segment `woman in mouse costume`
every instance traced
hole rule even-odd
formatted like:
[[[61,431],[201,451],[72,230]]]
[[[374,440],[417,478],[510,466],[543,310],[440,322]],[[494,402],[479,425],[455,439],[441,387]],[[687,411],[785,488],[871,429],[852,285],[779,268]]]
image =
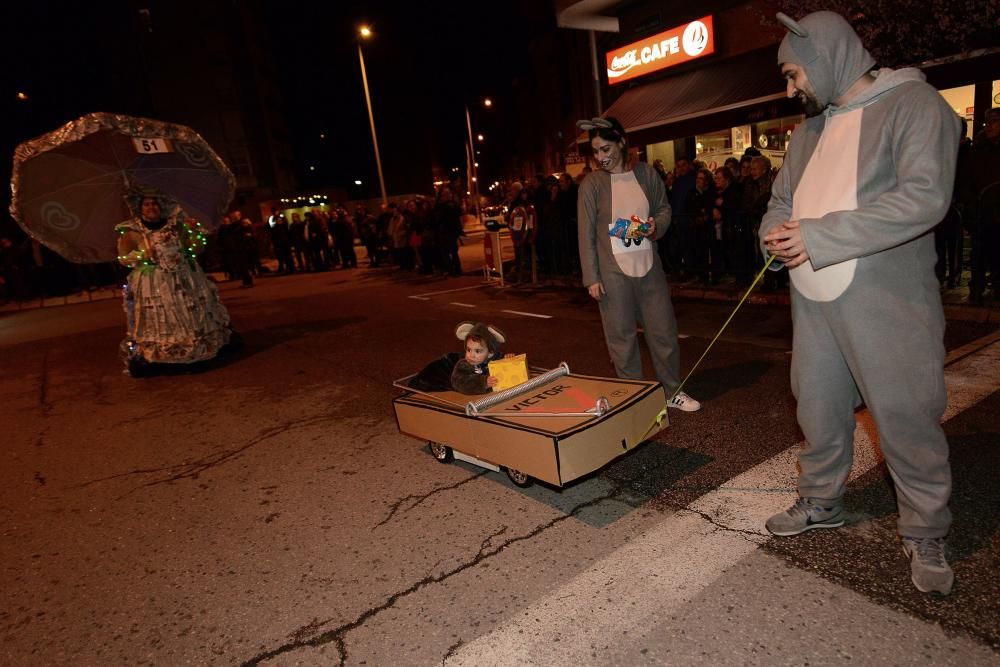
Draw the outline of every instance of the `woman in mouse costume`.
[[[578,190],[578,240],[583,283],[591,297],[598,301],[607,347],[619,378],[642,379],[642,365],[637,336],[637,323],[643,327],[645,339],[649,347],[655,371],[669,398],[668,406],[690,412],[700,410],[700,403],[683,392],[679,392],[679,350],[676,321],[665,276],[654,242],[666,233],[672,215],[663,181],[650,165],[640,162],[630,166],[625,131],[614,117],[577,121],[578,128],[588,131],[594,156],[602,168],[587,175]],[[644,226],[623,236],[616,234],[617,227],[628,226],[633,217]]]

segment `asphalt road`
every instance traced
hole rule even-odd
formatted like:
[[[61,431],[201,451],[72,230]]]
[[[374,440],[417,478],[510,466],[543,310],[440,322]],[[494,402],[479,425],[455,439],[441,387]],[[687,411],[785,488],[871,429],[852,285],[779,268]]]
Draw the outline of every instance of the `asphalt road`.
[[[788,384],[790,321],[786,307],[745,306],[690,381],[687,390],[706,405],[698,414],[670,413],[671,427],[602,471],[561,490],[543,484],[520,490],[502,475],[462,463],[439,465],[421,442],[398,433],[392,410],[393,381],[457,346],[451,331],[461,319],[488,320],[509,334],[508,352],[525,352],[532,365],[551,367],[564,360],[577,373],[612,375],[596,308],[580,289],[483,287],[480,277],[418,278],[386,270],[361,270],[263,279],[251,291],[223,285],[223,299],[247,342],[243,354],[209,369],[137,380],[123,375],[115,352],[123,327],[120,304],[111,300],[9,314],[0,318],[0,426],[4,442],[0,472],[0,601],[1,663],[10,665],[207,664],[577,664],[949,664],[1000,665],[998,496],[996,492],[1000,359],[994,324],[949,323],[949,409],[945,426],[953,448],[955,525],[949,549],[959,582],[950,598],[927,597],[913,590],[894,533],[894,497],[866,415],[860,413],[856,462],[847,501],[853,520],[841,530],[770,540],[760,524],[794,498],[794,447],[801,441]],[[729,313],[730,304],[678,301],[683,371],[689,370]]]

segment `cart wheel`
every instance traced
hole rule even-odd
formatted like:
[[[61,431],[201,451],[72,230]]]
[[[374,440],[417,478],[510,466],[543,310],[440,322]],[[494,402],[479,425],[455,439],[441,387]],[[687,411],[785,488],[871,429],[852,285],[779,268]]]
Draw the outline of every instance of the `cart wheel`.
[[[505,468],[506,473],[510,480],[517,486],[523,488],[531,486],[533,482],[532,478],[525,473],[515,469],[507,467],[509,468]]]
[[[428,442],[429,450],[435,459],[442,463],[447,463],[453,461],[453,452],[451,448],[440,443],[430,441]]]

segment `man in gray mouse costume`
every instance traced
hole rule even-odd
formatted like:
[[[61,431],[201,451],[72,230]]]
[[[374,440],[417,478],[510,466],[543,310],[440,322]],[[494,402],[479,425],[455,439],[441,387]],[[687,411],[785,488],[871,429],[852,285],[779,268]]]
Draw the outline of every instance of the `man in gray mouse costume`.
[[[934,271],[935,251],[932,229],[949,209],[961,124],[944,100],[917,69],[873,70],[875,63],[848,22],[833,12],[815,12],[797,22],[782,14],[777,17],[790,30],[779,47],[778,62],[790,97],[799,97],[809,117],[795,131],[760,228],[762,248],[790,269],[794,331],[791,384],[798,402],[797,417],[807,442],[800,455],[799,499],[790,509],[772,516],[765,525],[775,535],[792,536],[814,528],[837,528],[845,523],[843,496],[853,457],[854,409],[864,401],[878,426],[881,449],[896,487],[903,551],[910,561],[912,582],[922,592],[950,593],[954,577],[943,552],[951,521],[948,503],[952,486],[947,443],[940,422],[947,402],[944,380],[943,312]]]

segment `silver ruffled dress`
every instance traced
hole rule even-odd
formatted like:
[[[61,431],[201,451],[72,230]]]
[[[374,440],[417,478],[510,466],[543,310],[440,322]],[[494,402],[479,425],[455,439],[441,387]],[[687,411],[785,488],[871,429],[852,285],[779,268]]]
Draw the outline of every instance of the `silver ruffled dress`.
[[[117,226],[119,262],[131,268],[124,290],[127,334],[120,347],[126,360],[142,358],[151,363],[190,363],[213,358],[230,339],[229,315],[220,301],[216,287],[205,275],[194,256],[204,248],[206,238],[199,223],[178,217],[170,219],[160,230],[150,230],[137,218]]]

